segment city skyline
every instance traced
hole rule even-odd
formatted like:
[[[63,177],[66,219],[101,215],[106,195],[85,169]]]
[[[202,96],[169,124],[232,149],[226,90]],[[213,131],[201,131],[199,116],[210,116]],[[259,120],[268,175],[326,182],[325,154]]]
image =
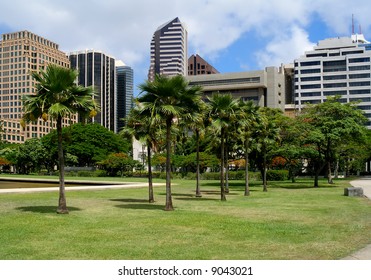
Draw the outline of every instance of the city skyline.
[[[87,6],[85,1],[80,1],[71,5],[70,1],[54,1],[50,3],[42,0],[30,1],[15,0],[10,3],[3,3],[0,13],[0,33],[6,33],[27,30],[49,39],[59,44],[61,50],[67,53],[83,49],[91,49],[100,50],[118,59],[122,60],[133,68],[135,74],[134,87],[137,92],[137,85],[146,80],[150,61],[150,43],[153,33],[159,26],[177,16],[188,26],[188,57],[197,53],[222,73],[256,70],[269,66],[278,66],[282,63],[292,63],[294,59],[302,55],[320,40],[331,37],[350,36],[352,13],[355,19],[355,31],[359,32],[359,24],[366,39],[371,38],[371,19],[368,15],[368,11],[371,6],[368,1],[356,0],[349,6],[349,1],[315,0],[310,3],[302,0],[296,1],[289,0],[264,2],[260,1],[184,1],[180,0],[176,1],[145,2],[140,0],[130,3],[113,0],[91,3]]]

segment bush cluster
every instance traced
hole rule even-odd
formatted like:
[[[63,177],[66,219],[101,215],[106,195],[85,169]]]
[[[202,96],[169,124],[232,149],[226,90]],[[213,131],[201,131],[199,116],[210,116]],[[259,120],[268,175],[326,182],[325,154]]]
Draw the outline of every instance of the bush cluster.
[[[93,171],[70,171],[66,172],[65,176],[76,177],[107,177],[110,175],[104,170],[97,170]],[[267,181],[284,181],[289,179],[289,172],[286,170],[267,170]],[[171,177],[177,179],[196,180],[196,173],[192,172],[173,172]],[[229,180],[245,180],[245,171],[229,171],[228,176]],[[201,180],[220,180],[220,172],[206,172],[201,174]],[[144,178],[148,176],[148,172],[144,171],[137,171],[133,172],[124,172],[123,177],[140,177]],[[249,180],[262,180],[261,172],[249,172]],[[153,172],[152,174],[153,178],[166,179],[166,172]],[[120,176],[117,173],[116,176]]]

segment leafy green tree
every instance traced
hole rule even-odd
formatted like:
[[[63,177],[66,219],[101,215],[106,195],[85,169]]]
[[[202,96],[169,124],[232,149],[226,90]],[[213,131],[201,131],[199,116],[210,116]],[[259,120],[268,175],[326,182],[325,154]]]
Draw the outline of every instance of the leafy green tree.
[[[277,148],[277,143],[280,138],[280,119],[283,115],[282,111],[278,109],[274,109],[267,107],[259,107],[259,113],[261,117],[259,124],[256,128],[256,132],[254,139],[257,145],[257,149],[258,153],[257,160],[261,171],[263,183],[263,191],[266,192],[267,190],[267,168],[268,158],[267,158],[271,151]]]
[[[57,213],[68,213],[65,193],[64,172],[65,165],[64,160],[62,137],[62,119],[77,113],[85,116],[90,113],[93,115],[99,109],[93,98],[94,94],[92,88],[88,88],[76,85],[77,71],[61,67],[53,64],[49,64],[46,69],[40,73],[33,72],[32,76],[36,83],[36,95],[25,95],[23,100],[24,108],[23,122],[36,121],[39,117],[45,121],[49,118],[55,120],[58,138],[59,183],[60,183],[59,194],[59,199]]]
[[[331,167],[335,160],[337,152],[337,147],[342,143],[349,143],[350,141],[361,142],[366,132],[366,129],[364,125],[367,120],[360,109],[357,108],[355,103],[339,103],[339,97],[334,97],[332,98],[328,98],[325,102],[311,106],[309,105],[304,109],[301,116],[300,115],[301,120],[307,124],[306,137],[308,143],[314,145],[318,153],[315,176],[315,187],[318,187],[318,176],[320,171],[327,165],[328,183],[332,183]]]
[[[48,156],[48,152],[41,143],[40,139],[34,138],[26,140],[23,144],[19,145],[18,149],[15,156],[15,164],[19,173],[23,174],[27,174],[31,172],[36,172],[41,170],[45,165],[45,160]]]
[[[124,172],[130,171],[131,173],[133,169],[139,162],[135,160],[134,160],[126,154],[124,153],[113,153],[115,154],[110,154],[106,159],[100,162],[99,163],[105,171],[106,170],[111,176],[115,176],[119,171],[122,178],[124,174]]]
[[[62,129],[63,140],[64,144],[64,152],[77,157],[77,162],[73,165],[82,166],[95,166],[97,162],[104,160],[108,154],[121,152],[128,153],[130,147],[130,143],[111,131],[99,124],[95,123],[90,123],[86,124],[78,123]],[[57,157],[57,150],[54,144],[57,140],[57,131],[53,130],[42,138],[42,143],[50,152],[51,158],[55,160]],[[52,159],[51,164],[53,164]]]
[[[150,116],[154,123],[158,123],[158,119],[164,120],[166,127],[166,203],[165,210],[168,211],[174,210],[172,201],[171,190],[171,148],[172,140],[171,129],[175,121],[180,118],[186,120],[192,118],[193,112],[192,108],[197,104],[201,98],[201,94],[198,87],[190,87],[184,77],[179,75],[171,77],[156,75],[154,81],[147,81],[139,86],[140,89],[143,95],[138,98],[140,112],[147,116]]]
[[[209,104],[210,108],[209,115],[211,119],[211,125],[215,130],[220,137],[220,152],[221,156],[220,175],[221,200],[224,201],[226,200],[225,191],[225,185],[224,181],[225,177],[224,171],[225,173],[225,140],[227,136],[228,130],[234,123],[236,120],[236,112],[238,109],[238,100],[234,99],[231,94],[223,94],[215,93],[210,97],[208,97]]]

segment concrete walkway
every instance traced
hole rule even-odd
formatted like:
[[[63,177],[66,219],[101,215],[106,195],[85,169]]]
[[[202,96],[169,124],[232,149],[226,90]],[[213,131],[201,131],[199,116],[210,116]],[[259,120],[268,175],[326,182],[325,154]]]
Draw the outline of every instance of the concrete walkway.
[[[371,177],[364,177],[364,178],[356,180],[350,182],[353,187],[361,187],[363,190],[364,195],[368,198],[371,199]],[[347,257],[343,258],[343,260],[371,260],[371,244],[364,248],[354,253]]]
[[[66,180],[66,183],[71,184],[77,184],[77,186],[66,186],[66,191],[85,190],[102,190],[107,189],[130,188],[136,188],[147,187],[149,183],[131,182],[111,182],[107,181],[97,182],[98,181],[92,182],[81,180]],[[54,187],[50,187],[30,188],[18,188],[0,189],[0,193],[19,193],[42,192],[59,191],[59,187],[58,186]],[[58,183],[58,179],[47,179],[29,178],[25,179],[21,178],[14,178],[2,177],[0,180],[8,181],[21,182],[31,182],[54,183]],[[163,183],[153,183],[153,186],[163,186]]]

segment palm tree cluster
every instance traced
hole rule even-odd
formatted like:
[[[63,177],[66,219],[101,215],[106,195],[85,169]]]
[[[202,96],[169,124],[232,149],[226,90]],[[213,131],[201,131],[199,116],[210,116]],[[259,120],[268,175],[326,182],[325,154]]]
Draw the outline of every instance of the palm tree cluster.
[[[153,81],[147,81],[139,86],[141,94],[136,100],[136,106],[126,120],[126,127],[122,133],[126,133],[147,144],[147,158],[149,186],[149,203],[154,202],[152,183],[151,151],[158,151],[162,145],[166,153],[166,201],[165,210],[174,210],[171,193],[171,154],[174,153],[176,138],[181,133],[188,135],[193,134],[195,138],[196,146],[196,197],[201,197],[200,184],[200,140],[207,134],[210,138],[210,147],[219,147],[219,151],[215,151],[220,156],[220,193],[222,201],[226,200],[226,194],[228,188],[226,172],[228,172],[228,151],[225,147],[231,147],[238,140],[240,144],[238,150],[240,154],[244,154],[246,162],[248,163],[248,156],[251,150],[252,136],[257,137],[257,132],[260,128],[262,136],[264,130],[266,139],[276,137],[277,131],[269,131],[268,123],[264,128],[264,123],[263,112],[252,101],[246,102],[235,100],[231,94],[223,94],[215,93],[205,99],[202,95],[202,88],[198,86],[190,86],[183,76],[170,77],[157,75]],[[245,191],[246,196],[250,195],[248,181],[248,165],[246,163]]]
[[[364,154],[370,138],[364,126],[365,118],[355,104],[341,104],[337,97],[330,98],[324,103],[310,106],[296,119],[286,118],[281,110],[257,106],[253,102],[234,99],[231,93],[217,93],[204,97],[200,86],[190,86],[183,76],[169,76],[156,75],[154,81],[146,81],[139,86],[141,93],[136,100],[136,106],[126,120],[126,126],[122,132],[146,143],[149,187],[149,203],[155,202],[152,181],[152,152],[166,151],[166,201],[165,210],[170,211],[174,210],[171,189],[172,155],[179,152],[179,143],[193,135],[196,153],[196,197],[201,197],[200,182],[200,151],[214,154],[219,158],[220,182],[220,196],[222,201],[226,201],[226,195],[229,191],[228,175],[229,165],[229,156],[244,162],[245,168],[245,196],[249,196],[249,174],[250,156],[254,161],[254,166],[261,171],[263,183],[263,191],[267,191],[267,170],[274,157],[280,158],[274,162],[283,162],[293,180],[305,161],[308,169],[312,167],[315,174],[315,186],[318,186],[318,175],[326,165],[331,183],[331,169],[336,161],[338,167],[341,160],[350,159],[344,164],[350,169],[350,162],[355,160],[357,154]],[[76,85],[77,71],[53,65],[49,65],[46,70],[31,75],[36,82],[36,94],[24,96],[24,113],[21,123],[34,122],[39,118],[56,122],[57,132],[60,189],[57,213],[68,213],[65,194],[64,175],[65,158],[62,140],[62,119],[77,114],[84,118],[92,117],[100,110],[94,99],[93,88]],[[367,152],[365,156],[370,158],[371,152]],[[359,158],[359,162],[364,162],[364,158]]]
[[[182,76],[169,77],[157,75],[153,81],[147,81],[139,86],[141,94],[136,100],[136,106],[126,121],[127,125],[124,131],[138,140],[144,141],[147,145],[147,160],[149,175],[149,202],[154,202],[152,183],[151,151],[158,152],[162,150],[166,151],[166,203],[165,210],[174,210],[171,193],[171,155],[179,153],[176,149],[183,149],[179,143],[193,136],[196,153],[196,197],[201,197],[200,182],[200,145],[206,142],[202,149],[209,153],[214,153],[219,158],[220,182],[220,196],[222,201],[226,201],[226,195],[229,191],[228,175],[229,167],[229,156],[240,161],[244,161],[245,171],[245,196],[250,196],[249,181],[250,156],[254,161],[254,167],[260,170],[263,184],[263,191],[267,192],[267,169],[279,163],[289,171],[289,177],[294,181],[296,175],[303,170],[318,175],[326,164],[330,173],[335,160],[339,161],[341,153],[348,158],[355,158],[354,154],[345,154],[344,150],[353,151],[354,142],[360,143],[366,139],[365,135],[364,118],[361,111],[353,104],[341,104],[337,97],[329,98],[325,103],[309,106],[296,119],[285,116],[281,110],[256,106],[253,101],[245,101],[234,99],[231,93],[214,93],[210,96],[202,96],[202,88],[198,86],[190,86]],[[340,139],[349,141],[339,144]],[[317,178],[314,186],[318,186]]]

